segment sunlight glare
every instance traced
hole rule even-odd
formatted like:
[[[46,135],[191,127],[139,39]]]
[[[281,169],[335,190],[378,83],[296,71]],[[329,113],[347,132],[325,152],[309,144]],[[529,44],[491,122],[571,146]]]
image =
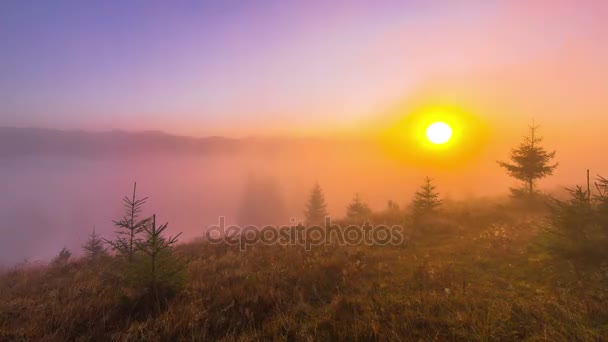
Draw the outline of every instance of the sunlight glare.
[[[431,143],[436,144],[443,144],[449,141],[452,136],[452,129],[449,125],[444,122],[435,122],[428,126],[426,133],[427,138]]]

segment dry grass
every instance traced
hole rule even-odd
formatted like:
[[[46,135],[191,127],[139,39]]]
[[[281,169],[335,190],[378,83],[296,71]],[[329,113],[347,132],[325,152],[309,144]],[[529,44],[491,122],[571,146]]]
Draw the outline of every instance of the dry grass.
[[[414,231],[407,246],[380,247],[368,246],[321,246],[308,253],[298,246],[256,246],[242,253],[236,247],[195,242],[179,246],[176,252],[187,261],[187,283],[163,311],[143,314],[135,312],[129,304],[130,291],[121,285],[121,277],[115,274],[116,260],[111,258],[92,264],[79,259],[64,266],[46,267],[19,267],[0,276],[0,340],[62,341],[67,340],[248,340],[392,340],[403,341],[470,340],[483,341],[506,340],[550,341],[569,340],[598,341],[608,339],[608,264],[587,265],[569,261],[547,254],[537,243],[541,215],[505,214],[506,207],[489,206],[473,210],[456,206],[446,211],[446,217],[429,222],[427,228]]]

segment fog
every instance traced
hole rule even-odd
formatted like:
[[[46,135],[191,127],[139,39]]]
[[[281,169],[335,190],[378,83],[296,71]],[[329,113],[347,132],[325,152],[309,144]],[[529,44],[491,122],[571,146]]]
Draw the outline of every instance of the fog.
[[[484,151],[461,167],[448,169],[412,164],[392,157],[373,144],[319,142],[303,144],[269,141],[264,144],[243,141],[244,148],[237,153],[197,153],[177,154],[165,153],[138,155],[125,154],[96,156],[29,155],[1,159],[0,177],[4,186],[0,195],[0,264],[9,265],[23,261],[47,261],[65,246],[78,256],[82,245],[93,228],[105,237],[111,237],[114,229],[112,221],[122,219],[122,197],[131,194],[134,181],[138,186],[138,197],[149,197],[144,214],[156,214],[158,220],[169,223],[170,233],[184,232],[179,241],[187,241],[203,234],[206,227],[218,222],[220,216],[225,216],[228,223],[256,223],[249,213],[260,211],[271,212],[263,219],[273,224],[288,223],[291,216],[301,220],[306,196],[317,180],[325,192],[330,213],[335,216],[343,216],[347,204],[357,192],[376,211],[385,208],[388,200],[396,201],[402,207],[408,204],[413,193],[427,175],[434,179],[443,198],[456,199],[485,196],[503,196],[508,193],[508,187],[518,184],[506,176],[496,165],[496,151]],[[540,182],[543,189],[555,188],[562,184],[570,185],[583,170],[569,167],[567,163],[550,181]],[[245,194],[251,182],[256,182],[258,187],[272,192],[273,201],[263,198],[264,194]]]

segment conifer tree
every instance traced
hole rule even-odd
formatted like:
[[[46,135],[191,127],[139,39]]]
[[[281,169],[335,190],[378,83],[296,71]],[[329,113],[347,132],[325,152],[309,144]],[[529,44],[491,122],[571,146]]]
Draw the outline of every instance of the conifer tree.
[[[131,198],[124,196],[123,201],[125,212],[123,218],[119,221],[113,221],[114,225],[118,228],[116,235],[115,240],[104,240],[115,250],[120,254],[127,257],[128,261],[131,262],[136,251],[136,244],[139,240],[138,235],[144,230],[144,226],[148,223],[149,218],[141,220],[138,218],[147,199],[147,197],[139,199],[136,196],[136,183],[134,183],[133,193]]]
[[[596,184],[597,193],[592,198],[589,183],[586,188],[577,185],[574,189],[566,188],[570,196],[566,201],[553,198],[550,203],[551,215],[550,217],[552,229],[546,230],[549,234],[546,241],[550,243],[549,247],[559,254],[569,257],[600,260],[605,258],[608,244],[608,180],[599,175]]]
[[[319,183],[316,183],[312,190],[304,212],[305,216],[305,222],[307,226],[313,225],[323,226],[325,217],[328,216],[327,207],[325,200],[324,195]]]
[[[542,138],[538,136],[537,131],[539,126],[532,123],[529,128],[529,134],[525,136],[519,146],[511,151],[511,163],[498,161],[499,165],[504,168],[511,177],[524,182],[528,196],[534,194],[534,184],[536,180],[551,175],[559,163],[551,163],[556,153],[555,151],[549,152],[541,146]],[[516,189],[511,189],[515,195],[520,192]]]
[[[363,202],[358,192],[354,197],[352,202],[347,206],[347,210],[346,214],[347,218],[353,220],[358,221],[368,220],[371,214],[371,210],[367,204]]]
[[[95,260],[104,255],[106,255],[106,250],[104,246],[104,242],[102,238],[96,233],[94,228],[85,244],[81,247],[84,249],[85,257],[91,260]]]
[[[585,242],[590,240],[596,225],[594,210],[589,200],[588,192],[579,185],[574,189],[567,189],[570,194],[570,198],[566,201],[555,199],[550,207],[551,211],[551,223],[555,229],[557,250],[561,253],[577,253],[583,251],[585,247]]]
[[[164,233],[168,226],[168,222],[159,226],[156,225],[156,215],[153,215],[149,221],[143,227],[143,232],[146,237],[142,240],[136,240],[134,243],[140,253],[136,257],[136,262],[134,266],[134,271],[135,281],[138,287],[142,288],[153,295],[157,304],[161,304],[160,302],[167,292],[173,290],[181,282],[183,268],[177,259],[172,255],[172,250],[182,232],[172,237],[165,237]]]
[[[599,175],[595,184],[597,189],[597,193],[595,197],[595,201],[597,204],[597,214],[599,223],[607,236],[608,238],[608,179],[607,179]]]
[[[416,216],[426,215],[435,211],[437,207],[441,205],[441,201],[439,198],[439,193],[435,191],[436,187],[432,183],[432,178],[426,177],[424,185],[415,193],[412,205],[415,217]]]

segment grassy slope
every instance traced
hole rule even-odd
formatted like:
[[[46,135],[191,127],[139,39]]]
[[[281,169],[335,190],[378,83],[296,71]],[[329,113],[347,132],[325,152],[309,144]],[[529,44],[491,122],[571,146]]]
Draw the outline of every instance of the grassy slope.
[[[447,208],[443,217],[412,232],[408,245],[393,247],[363,246],[323,246],[306,253],[300,247],[256,246],[243,253],[230,246],[213,246],[195,242],[179,246],[177,252],[187,260],[187,280],[182,290],[161,313],[143,315],[128,304],[128,290],[122,287],[114,270],[116,260],[110,259],[94,264],[77,261],[61,267],[41,267],[19,268],[0,277],[0,339],[65,340],[176,340],[222,339],[227,340],[264,340],[270,338],[305,340],[468,340],[608,340],[608,268],[606,263],[582,266],[550,255],[538,243],[542,214],[513,214],[515,209],[494,204],[476,205],[474,210],[463,204],[454,204]]]

